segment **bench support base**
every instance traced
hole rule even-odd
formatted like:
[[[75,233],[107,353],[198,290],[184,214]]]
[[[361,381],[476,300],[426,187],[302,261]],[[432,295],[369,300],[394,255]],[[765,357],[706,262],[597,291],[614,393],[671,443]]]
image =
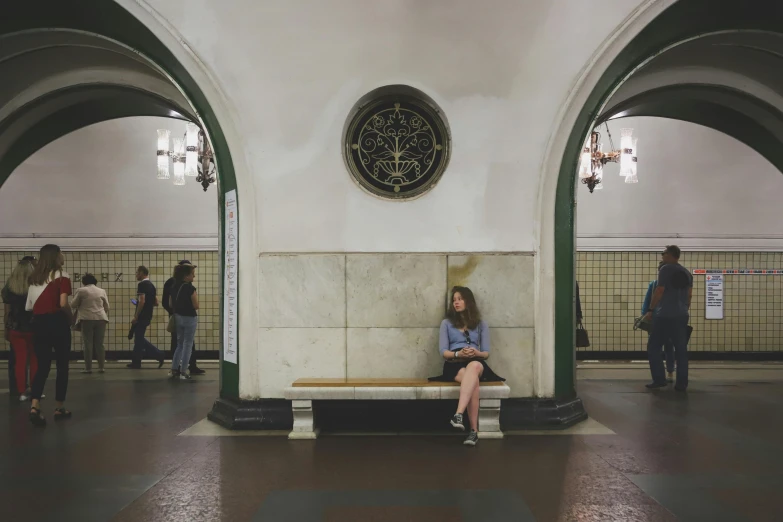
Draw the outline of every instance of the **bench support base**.
[[[289,440],[310,440],[317,439],[318,431],[315,427],[315,417],[312,404],[312,400],[292,400],[293,424],[293,429],[289,435]]]

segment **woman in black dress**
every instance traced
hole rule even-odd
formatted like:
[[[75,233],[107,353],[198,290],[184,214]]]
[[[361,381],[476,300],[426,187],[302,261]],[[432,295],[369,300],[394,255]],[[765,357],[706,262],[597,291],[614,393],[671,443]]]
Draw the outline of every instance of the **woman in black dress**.
[[[446,319],[442,321],[440,329],[439,349],[444,360],[443,375],[432,380],[455,381],[460,383],[460,395],[457,410],[451,421],[452,426],[464,431],[466,429],[463,416],[467,410],[470,423],[470,431],[463,444],[476,445],[478,438],[478,417],[480,393],[479,381],[504,381],[485,363],[490,353],[490,340],[488,324],[482,320],[473,292],[467,287],[455,286],[452,290],[451,300]]]

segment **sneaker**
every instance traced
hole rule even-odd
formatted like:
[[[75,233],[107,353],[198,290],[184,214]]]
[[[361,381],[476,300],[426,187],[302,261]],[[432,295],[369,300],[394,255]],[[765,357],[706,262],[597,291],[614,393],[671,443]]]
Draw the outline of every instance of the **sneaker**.
[[[30,395],[26,393],[24,393],[19,396],[19,400],[20,402],[24,402],[30,400]]]
[[[450,422],[452,426],[459,429],[463,431],[465,430],[465,427],[463,418],[463,414],[457,413],[452,417],[452,418]]]
[[[644,386],[649,389],[657,389],[665,387],[669,385],[666,382],[660,383],[653,382]]]
[[[175,379],[179,377],[180,375],[180,371],[178,370],[173,370],[173,369],[168,372],[168,376]]]
[[[197,367],[194,367],[189,369],[189,373],[192,375],[202,375],[206,373],[205,370],[201,369]]]
[[[179,376],[180,380],[190,380],[191,378],[191,376],[189,372],[181,372]]]
[[[81,373],[84,374],[90,374],[93,372],[90,370],[82,370]]]
[[[472,430],[471,430],[467,436],[463,443],[465,445],[475,446],[477,444],[478,440],[478,435],[476,431]]]

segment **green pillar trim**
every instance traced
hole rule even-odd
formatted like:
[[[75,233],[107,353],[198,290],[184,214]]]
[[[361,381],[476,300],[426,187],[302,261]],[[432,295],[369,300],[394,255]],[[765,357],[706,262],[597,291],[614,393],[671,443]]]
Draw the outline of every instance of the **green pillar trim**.
[[[638,66],[677,43],[711,33],[742,30],[783,33],[783,11],[775,3],[764,0],[751,0],[741,3],[731,0],[680,0],[668,8],[642,30],[616,57],[598,81],[581,110],[566,145],[556,187],[554,237],[555,265],[555,396],[564,399],[575,396],[575,349],[574,345],[575,325],[575,193],[577,181],[577,166],[583,144],[610,95]]]
[[[223,217],[225,192],[237,189],[236,177],[228,143],[217,117],[197,83],[173,54],[148,28],[122,7],[114,2],[105,0],[82,0],[75,2],[56,0],[39,0],[35,2],[14,2],[4,7],[3,15],[0,19],[0,36],[27,30],[60,28],[82,31],[114,40],[133,49],[168,74],[185,94],[204,123],[217,161],[221,260],[225,258],[224,249],[225,242]],[[221,348],[220,395],[225,398],[239,398],[239,365],[224,362]],[[221,295],[221,347],[223,342],[222,322],[224,301]],[[237,192],[237,211],[241,213],[241,197]],[[221,287],[224,280],[224,267],[221,261]]]

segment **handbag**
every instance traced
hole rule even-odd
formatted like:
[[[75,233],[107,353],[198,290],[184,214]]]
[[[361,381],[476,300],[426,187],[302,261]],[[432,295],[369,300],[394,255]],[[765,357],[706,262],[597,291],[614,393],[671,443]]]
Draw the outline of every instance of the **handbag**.
[[[633,327],[634,330],[642,330],[649,333],[651,331],[652,323],[645,320],[644,315],[635,319]]]
[[[166,330],[169,333],[174,333],[176,330],[176,322],[175,315],[173,312],[169,317],[169,318]],[[179,289],[175,298],[174,303],[176,305],[180,293],[184,284],[182,284]]]
[[[585,348],[590,346],[589,336],[587,331],[584,327],[581,321],[577,324],[576,333],[576,344],[575,342],[577,348]]]

